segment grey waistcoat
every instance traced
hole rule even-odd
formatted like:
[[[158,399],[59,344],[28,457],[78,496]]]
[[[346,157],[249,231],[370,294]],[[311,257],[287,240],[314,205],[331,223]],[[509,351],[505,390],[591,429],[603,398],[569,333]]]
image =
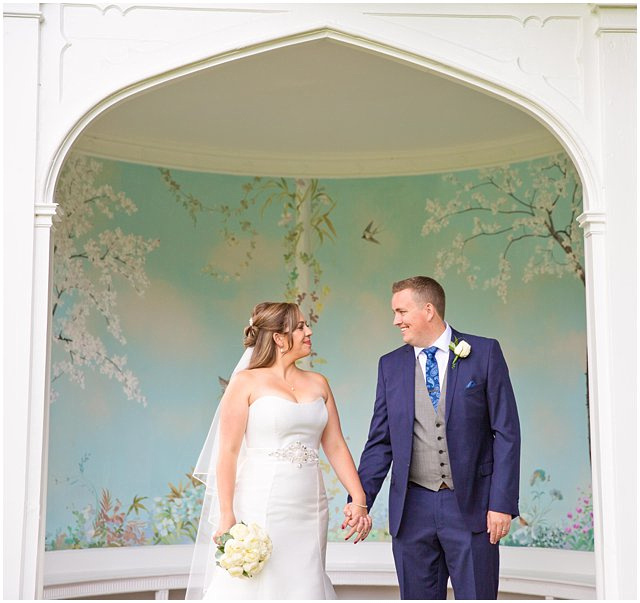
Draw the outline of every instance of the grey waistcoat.
[[[445,417],[446,409],[446,371],[443,380],[443,384],[437,411],[435,412],[427,390],[424,374],[416,358],[415,369],[415,413],[412,456],[409,474],[409,480],[431,490],[438,491],[443,481],[451,490],[453,487],[446,435]]]

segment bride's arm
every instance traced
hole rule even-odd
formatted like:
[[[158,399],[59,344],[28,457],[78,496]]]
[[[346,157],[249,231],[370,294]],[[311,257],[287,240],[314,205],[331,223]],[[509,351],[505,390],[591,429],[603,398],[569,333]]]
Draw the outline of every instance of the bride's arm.
[[[351,516],[353,528],[358,528],[359,535],[355,542],[366,538],[371,527],[371,521],[368,515],[366,505],[366,496],[361,484],[354,461],[345,440],[342,432],[338,413],[334,398],[328,383],[326,383],[327,397],[326,405],[328,413],[328,420],[322,438],[322,447],[338,478],[352,498]],[[347,537],[347,539],[357,530],[353,529]]]
[[[233,507],[233,503],[236,477],[237,461],[246,428],[249,406],[248,402],[250,393],[249,378],[246,374],[240,373],[231,379],[220,404],[219,447],[216,471],[220,518],[216,533],[215,538],[224,533],[236,523]]]

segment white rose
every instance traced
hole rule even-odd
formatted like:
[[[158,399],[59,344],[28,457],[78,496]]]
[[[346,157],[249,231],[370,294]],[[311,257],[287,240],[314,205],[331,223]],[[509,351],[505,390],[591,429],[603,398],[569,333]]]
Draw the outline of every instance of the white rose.
[[[253,575],[255,575],[261,572],[266,562],[262,561],[258,563],[257,568],[253,571]]]
[[[247,539],[244,541],[245,547],[249,550],[255,550],[255,551],[259,550],[262,541],[260,539],[256,538],[250,538],[252,539]]]
[[[245,547],[244,543],[241,541],[233,539],[229,539],[225,544],[224,548],[224,552],[227,554],[240,553],[244,553]]]
[[[252,535],[261,540],[268,538],[266,531],[257,524],[252,522],[249,526],[249,530]]]
[[[258,551],[256,550],[249,550],[244,553],[243,559],[245,563],[249,563],[258,562],[260,557]]]
[[[243,568],[246,573],[250,575],[255,572],[259,565],[258,561],[251,561],[253,562],[244,563]]]
[[[244,554],[241,552],[236,552],[229,556],[230,562],[234,565],[242,565],[244,561]]]
[[[471,350],[471,346],[466,341],[462,340],[455,346],[454,353],[457,356],[461,358],[465,358],[470,355]]]
[[[232,537],[236,540],[242,541],[248,536],[249,532],[249,528],[245,525],[241,523],[237,523],[229,531]]]
[[[243,567],[241,566],[234,566],[232,567],[231,567],[227,570],[229,574],[233,577],[242,577],[243,575]]]
[[[219,560],[218,562],[221,567],[225,569],[228,569],[234,565],[231,561],[229,557],[227,555],[223,555]]]

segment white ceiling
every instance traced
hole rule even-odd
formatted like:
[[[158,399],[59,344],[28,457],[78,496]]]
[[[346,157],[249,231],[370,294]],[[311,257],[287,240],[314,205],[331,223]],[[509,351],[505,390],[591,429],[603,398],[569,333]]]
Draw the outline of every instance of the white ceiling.
[[[180,168],[244,174],[339,177],[423,173],[482,166],[538,156],[559,150],[559,143],[542,125],[520,110],[480,92],[414,67],[332,40],[320,40],[274,50],[216,66],[153,89],[121,103],[95,120],[80,138],[76,148],[102,156]]]

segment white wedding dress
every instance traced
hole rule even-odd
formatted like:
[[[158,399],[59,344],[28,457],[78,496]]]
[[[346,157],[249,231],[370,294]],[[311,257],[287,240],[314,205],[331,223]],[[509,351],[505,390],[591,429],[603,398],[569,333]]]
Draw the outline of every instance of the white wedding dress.
[[[268,395],[259,397],[250,405],[245,437],[246,455],[238,467],[234,501],[234,512],[237,521],[255,522],[265,529],[272,540],[273,551],[262,572],[251,578],[234,578],[219,566],[213,571],[209,584],[204,587],[203,600],[233,599],[335,599],[336,595],[325,570],[325,562],[328,522],[328,503],[317,454],[321,437],[327,421],[325,402],[322,398],[299,404],[280,396]]]

